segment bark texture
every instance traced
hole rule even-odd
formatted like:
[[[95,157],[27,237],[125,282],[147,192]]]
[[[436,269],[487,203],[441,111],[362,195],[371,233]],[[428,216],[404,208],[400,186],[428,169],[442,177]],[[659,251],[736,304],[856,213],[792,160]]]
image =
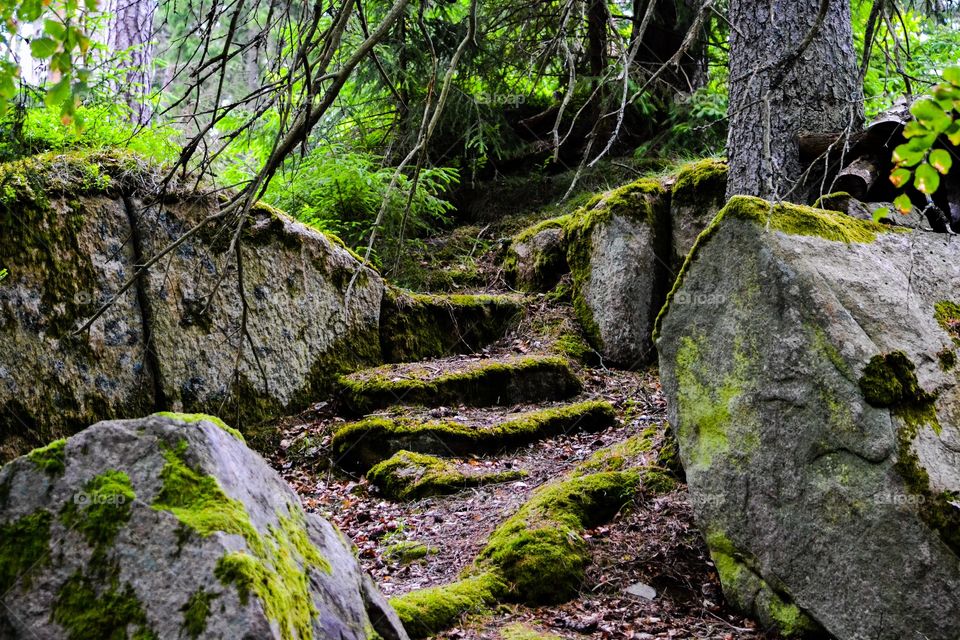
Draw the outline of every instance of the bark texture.
[[[802,132],[857,132],[863,125],[863,97],[857,69],[857,59],[853,41],[849,2],[845,0],[829,0],[825,13],[807,47],[797,56],[818,20],[821,2],[789,0],[731,0],[729,16],[731,22],[730,87],[730,125],[728,142],[729,176],[727,195],[755,195],[772,200],[806,201],[817,195],[821,188],[816,162],[810,176],[803,177],[804,168],[799,155],[798,135]]]
[[[112,0],[109,4],[110,20],[107,44],[113,53],[129,51],[129,59],[126,73],[116,88],[131,109],[131,120],[137,124],[147,124],[152,114],[146,99],[153,79],[153,26],[154,16],[157,6],[157,0]]]

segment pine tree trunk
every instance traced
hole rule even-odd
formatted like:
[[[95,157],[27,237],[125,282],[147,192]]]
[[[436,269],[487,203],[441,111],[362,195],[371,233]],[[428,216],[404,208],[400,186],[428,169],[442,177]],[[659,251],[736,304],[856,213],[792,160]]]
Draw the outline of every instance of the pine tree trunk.
[[[800,161],[798,135],[802,132],[858,132],[863,124],[863,96],[857,70],[857,58],[853,41],[849,0],[829,0],[825,16],[809,45],[798,58],[794,57],[817,21],[821,3],[815,0],[731,0],[729,14],[731,24],[730,61],[730,124],[728,146],[729,173],[727,195],[748,194],[773,200],[808,201],[819,193],[822,174],[803,176],[805,168]]]
[[[149,94],[153,78],[153,23],[157,0],[111,0],[109,10],[112,15],[109,26],[107,44],[111,52],[116,53],[129,50],[130,59],[123,79],[117,82],[117,90],[131,109],[131,120],[136,124],[147,124],[152,114],[146,98]]]

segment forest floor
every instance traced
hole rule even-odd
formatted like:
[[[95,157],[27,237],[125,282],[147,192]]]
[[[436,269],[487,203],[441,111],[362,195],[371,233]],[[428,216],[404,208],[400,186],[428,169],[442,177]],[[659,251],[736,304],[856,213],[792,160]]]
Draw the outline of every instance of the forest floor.
[[[656,370],[626,371],[572,362],[585,387],[580,395],[565,402],[604,400],[614,405],[617,422],[604,430],[571,432],[493,455],[466,456],[453,461],[467,472],[523,470],[525,478],[407,502],[389,501],[360,474],[353,474],[337,466],[331,444],[332,434],[347,421],[336,398],[323,401],[302,414],[281,420],[282,440],[271,462],[300,496],[306,508],[334,522],[358,547],[360,560],[388,598],[452,582],[478,556],[493,529],[516,511],[538,486],[562,477],[602,448],[656,427],[664,438],[666,404]],[[439,632],[436,638],[526,640],[556,637],[587,640],[661,638],[757,639],[771,637],[725,605],[717,574],[694,520],[686,486],[679,482],[676,489],[665,493],[641,492],[608,523],[585,532],[592,558],[579,597],[561,605],[538,607],[502,605],[466,616],[457,627]],[[414,259],[423,260],[421,290],[427,281],[440,282],[443,290],[476,293],[508,293],[497,266],[497,237],[504,229],[460,228],[424,244]],[[454,369],[469,360],[552,353],[558,327],[574,327],[572,306],[560,296],[528,295],[524,319],[517,328],[479,353],[433,360],[431,366]],[[463,407],[403,408],[403,412],[482,426],[527,410],[561,406],[564,402],[541,402],[531,405],[484,408]],[[639,584],[649,598],[626,593],[629,586]],[[414,544],[418,554],[404,553]],[[465,273],[467,282],[456,282]]]

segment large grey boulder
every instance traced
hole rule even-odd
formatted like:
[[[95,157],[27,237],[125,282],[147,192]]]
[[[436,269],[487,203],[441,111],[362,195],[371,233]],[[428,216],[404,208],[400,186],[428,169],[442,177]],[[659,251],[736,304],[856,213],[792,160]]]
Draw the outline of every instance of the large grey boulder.
[[[235,255],[227,251],[232,231],[209,227],[173,251],[125,293],[117,293],[137,267],[200,220],[218,211],[218,200],[189,198],[173,190],[161,205],[146,206],[137,198],[156,172],[134,158],[98,153],[65,155],[51,154],[0,166],[0,234],[4,239],[3,266],[11,271],[0,285],[0,460],[9,458],[101,419],[141,415],[157,408],[194,411],[222,411],[245,424],[302,408],[329,387],[339,373],[380,362],[379,321],[383,282],[373,270],[362,269],[347,300],[346,287],[361,263],[337,241],[262,205],[254,208],[240,242],[245,296],[239,294]],[[108,300],[114,304],[83,333],[75,331]]]
[[[658,346],[663,383],[698,522],[705,535],[728,600],[789,637],[826,632],[842,640],[956,640],[960,635],[960,396],[955,354],[960,333],[960,246],[945,235],[895,229],[831,212],[740,197],[733,198],[698,242],[658,323]]]
[[[359,566],[350,544],[326,521],[303,510],[296,495],[258,455],[244,445],[240,436],[214,417],[176,414],[133,420],[100,422],[66,441],[61,440],[3,466],[0,477],[0,638],[329,638],[367,640],[376,634],[385,639],[407,638],[394,612]]]
[[[575,312],[591,345],[609,361],[629,369],[646,365],[655,355],[649,334],[666,285],[666,259],[670,243],[663,188],[657,181],[643,179],[602,195],[576,213],[567,226],[568,242],[567,258],[573,277],[573,300]]]

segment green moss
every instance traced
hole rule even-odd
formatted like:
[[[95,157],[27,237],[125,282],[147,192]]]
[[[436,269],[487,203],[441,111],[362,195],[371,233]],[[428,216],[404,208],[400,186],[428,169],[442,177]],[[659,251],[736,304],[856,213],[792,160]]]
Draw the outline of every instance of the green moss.
[[[412,500],[434,495],[442,495],[455,493],[464,489],[492,483],[507,482],[525,477],[525,472],[515,471],[480,474],[463,474],[454,463],[431,456],[401,450],[388,459],[374,466],[367,474],[367,478],[381,489],[384,495],[395,500]]]
[[[697,341],[688,336],[683,336],[676,358],[676,374],[678,386],[677,402],[682,441],[691,443],[689,458],[693,464],[710,467],[715,456],[724,454],[729,451],[731,434],[735,427],[743,427],[748,425],[734,425],[733,406],[744,393],[748,383],[747,361],[739,347],[733,352],[734,370],[719,380],[712,379],[703,371],[702,355]]]
[[[27,456],[30,461],[34,463],[37,467],[50,476],[59,476],[63,474],[66,468],[65,459],[66,439],[59,439],[45,446],[33,450]]]
[[[558,603],[573,597],[582,585],[590,555],[583,537],[584,529],[606,521],[632,500],[641,480],[638,473],[609,472],[571,478],[541,487],[519,511],[495,530],[477,561],[479,568],[492,568],[507,582],[512,597],[528,604]]]
[[[108,470],[93,478],[65,504],[60,518],[67,527],[82,534],[90,545],[95,548],[95,560],[102,557],[120,530],[129,520],[131,508],[136,496],[128,476],[124,471]]]
[[[157,417],[167,418],[182,423],[191,424],[203,421],[209,422],[220,428],[241,442],[245,442],[243,435],[237,430],[229,426],[218,417],[206,414],[198,413],[193,414],[169,412],[165,411],[152,414]]]
[[[518,298],[511,296],[473,295],[423,295],[388,287],[381,303],[380,341],[384,360],[388,362],[409,362],[456,353],[472,353],[503,337],[522,317],[522,304]]]
[[[946,372],[953,370],[956,366],[957,362],[956,355],[953,350],[945,349],[937,354],[941,369]]]
[[[117,576],[118,570],[111,566],[106,572],[107,577],[85,575],[80,572],[73,574],[58,591],[51,618],[63,627],[69,640],[119,640],[131,637],[135,640],[157,639],[155,633],[151,630],[143,608],[130,584],[121,585]]]
[[[559,245],[537,253],[534,258],[531,273],[520,279],[518,246],[529,243],[540,233],[553,229],[560,229],[565,235],[565,230],[571,219],[571,215],[564,215],[539,222],[526,228],[514,237],[502,263],[504,274],[508,282],[525,291],[544,291],[550,289],[568,269],[566,262],[566,246],[563,240]]]
[[[433,551],[428,546],[420,542],[411,540],[405,540],[387,546],[383,551],[384,558],[402,564],[408,564],[425,557]]]
[[[493,572],[486,572],[467,577],[450,584],[411,592],[402,596],[390,599],[390,604],[396,611],[405,629],[412,638],[425,638],[453,625],[465,613],[476,611],[495,604],[506,591],[506,584]]]
[[[331,446],[339,463],[362,468],[368,468],[404,449],[421,453],[440,455],[472,455],[520,446],[549,437],[581,430],[601,430],[615,423],[616,415],[611,404],[600,401],[589,401],[537,411],[488,427],[474,427],[451,421],[420,422],[402,418],[373,417],[343,426],[333,436]]]
[[[720,578],[725,596],[733,605],[748,614],[756,617],[765,625],[775,628],[783,638],[803,637],[820,632],[820,628],[811,618],[792,602],[788,594],[776,591],[752,569],[753,559],[743,556],[722,532],[712,531],[706,537],[711,556]]]
[[[960,305],[954,302],[945,300],[935,303],[935,318],[942,328],[950,334],[956,344],[960,345]]]
[[[571,475],[575,477],[593,473],[631,470],[640,473],[642,480],[642,489],[653,494],[669,493],[678,487],[677,480],[669,468],[659,465],[660,452],[656,451],[657,441],[661,435],[658,428],[650,427],[642,433],[594,452],[592,456],[577,466]],[[669,448],[673,443],[668,441],[659,446]],[[668,459],[673,454],[668,450],[664,459]]]
[[[201,637],[206,630],[207,622],[211,609],[211,602],[218,597],[215,593],[205,591],[202,587],[192,594],[186,604],[182,609],[184,621],[182,627],[184,633],[193,640]]]
[[[31,583],[31,574],[40,568],[49,564],[50,538],[50,528],[53,518],[52,514],[44,510],[40,510],[34,513],[0,526],[0,593],[5,594],[19,583],[25,588],[29,588]]]
[[[913,405],[931,402],[933,397],[921,388],[914,373],[915,365],[903,352],[898,351],[888,354],[874,356],[865,368],[858,384],[867,402],[876,407],[891,407],[906,404]]]
[[[153,503],[153,509],[170,512],[190,531],[204,537],[217,532],[237,534],[244,538],[247,549],[226,554],[217,562],[216,575],[224,584],[233,584],[244,602],[253,592],[263,605],[267,617],[278,625],[281,638],[312,638],[312,618],[318,613],[311,597],[309,573],[312,569],[330,572],[330,566],[309,539],[304,515],[299,505],[288,505],[287,515],[277,514],[277,525],[269,525],[266,533],[259,532],[253,525],[243,504],[226,496],[214,476],[204,475],[189,466],[186,461],[187,452],[186,443],[182,442],[176,449],[165,451],[166,464],[161,472],[162,486]]]
[[[523,624],[518,623],[507,626],[500,630],[500,635],[502,640],[562,640],[560,636],[539,632]]]
[[[467,370],[441,375],[432,379],[417,376],[415,372],[409,377],[397,378],[389,367],[340,378],[341,396],[348,410],[358,414],[365,414],[395,404],[401,399],[404,403],[432,406],[465,404],[475,406],[483,406],[566,398],[579,392],[583,387],[565,359],[557,357],[531,357],[504,362],[481,362]]]
[[[725,194],[728,170],[726,164],[723,160],[714,158],[708,158],[687,164],[680,168],[672,190],[672,197],[675,202],[682,205],[695,203],[714,198],[723,198]]]
[[[735,219],[753,223],[773,231],[779,231],[789,235],[813,236],[836,242],[855,243],[869,243],[875,241],[878,235],[884,233],[909,232],[906,228],[889,226],[873,222],[860,220],[838,212],[826,211],[789,203],[772,204],[764,200],[748,196],[734,196],[699,236],[687,257],[655,321],[653,335],[654,341],[658,340],[662,322],[676,293],[683,285],[686,274],[702,248],[720,228],[727,219]]]

